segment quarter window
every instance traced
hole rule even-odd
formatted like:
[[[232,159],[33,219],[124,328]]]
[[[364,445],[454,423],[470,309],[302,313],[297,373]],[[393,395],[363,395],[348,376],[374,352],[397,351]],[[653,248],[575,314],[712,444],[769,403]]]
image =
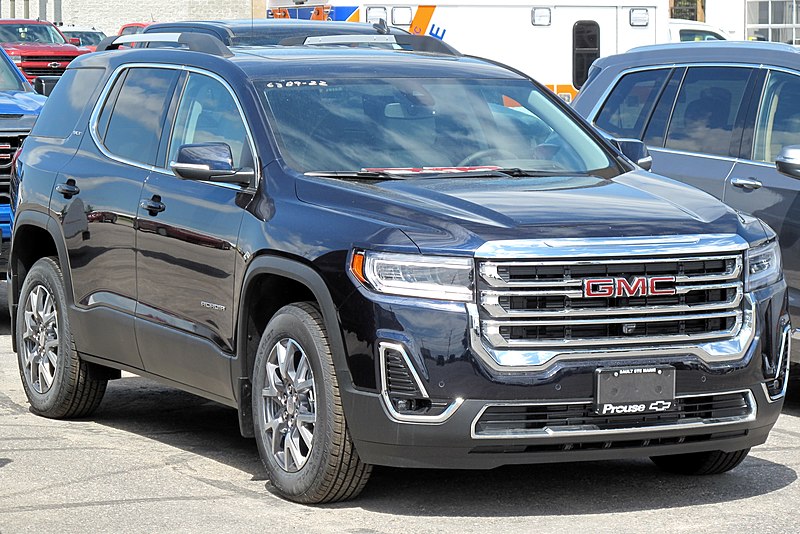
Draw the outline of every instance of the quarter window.
[[[747,68],[719,67],[700,67],[689,69],[679,93],[670,124],[666,144],[666,148],[726,156],[730,155],[733,128],[738,113],[751,71]]]
[[[113,154],[131,161],[154,165],[156,158],[167,106],[173,94],[178,74],[176,70],[156,68],[131,68],[125,77],[119,77],[116,83],[121,85],[118,95],[113,103],[107,101],[100,119],[100,124],[108,121],[103,142],[104,146]]]
[[[31,135],[44,137],[67,138],[75,129],[78,121],[95,92],[105,71],[97,68],[85,68],[83,69],[67,69],[59,82],[54,88],[33,128]]]
[[[225,86],[215,79],[201,74],[190,73],[176,115],[175,124],[170,141],[168,162],[175,161],[180,146],[188,144],[205,143],[225,143],[230,147],[233,157],[234,169],[253,166],[253,162],[246,128],[234,99]]]
[[[628,138],[641,138],[643,130],[655,104],[662,87],[669,74],[669,69],[660,69],[632,73],[624,76],[615,87],[602,109],[595,122],[597,126],[615,137]]]
[[[768,80],[763,95],[755,131],[755,135],[753,159],[758,161],[773,162],[784,146],[800,144],[800,77],[791,74],[780,72],[770,72]]]

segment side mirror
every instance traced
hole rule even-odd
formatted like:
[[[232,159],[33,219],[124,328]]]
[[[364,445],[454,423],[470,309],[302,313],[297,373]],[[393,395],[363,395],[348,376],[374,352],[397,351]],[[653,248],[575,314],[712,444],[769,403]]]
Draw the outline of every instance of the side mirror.
[[[179,149],[175,161],[170,162],[170,167],[176,176],[182,179],[201,181],[212,181],[248,185],[251,181],[255,174],[253,169],[234,170],[232,153],[229,145],[225,143],[200,143],[183,145]]]
[[[783,147],[776,159],[776,167],[779,173],[792,177],[800,179],[800,145],[791,145]]]
[[[40,76],[34,79],[34,88],[35,92],[39,94],[44,96],[48,96],[52,93],[53,89],[60,78],[59,76]]]
[[[73,37],[68,39],[68,42],[73,45],[77,46],[81,46],[82,44],[81,38]]]
[[[623,139],[611,139],[611,142],[629,159],[634,162],[643,169],[649,171],[652,166],[652,158],[646,146],[641,140],[625,138]]]

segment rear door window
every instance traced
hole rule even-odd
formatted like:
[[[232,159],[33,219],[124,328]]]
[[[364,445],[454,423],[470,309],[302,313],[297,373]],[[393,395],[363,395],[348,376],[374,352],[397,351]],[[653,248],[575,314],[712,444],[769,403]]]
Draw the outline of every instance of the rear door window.
[[[734,125],[739,112],[751,72],[750,68],[722,67],[695,67],[688,70],[678,96],[671,119],[666,142],[667,148],[691,152],[725,156],[730,155]]]
[[[595,125],[617,138],[641,138],[648,119],[654,107],[662,88],[670,73],[670,69],[659,69],[631,73],[623,76],[612,91],[595,121]]]
[[[129,69],[126,76],[117,78],[116,84],[121,84],[115,100],[106,102],[99,123],[104,126],[105,133],[103,143],[107,150],[113,154],[128,161],[151,165],[155,163],[166,112],[178,78],[178,71],[171,69],[138,67]],[[112,93],[112,99],[116,90],[116,86]]]

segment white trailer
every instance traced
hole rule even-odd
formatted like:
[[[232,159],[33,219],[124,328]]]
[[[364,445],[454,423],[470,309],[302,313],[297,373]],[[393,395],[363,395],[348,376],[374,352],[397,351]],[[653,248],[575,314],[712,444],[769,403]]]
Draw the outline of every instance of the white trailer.
[[[301,18],[323,18],[376,23],[382,18],[390,25],[398,26],[416,34],[432,36],[443,40],[463,53],[480,56],[499,61],[522,71],[545,84],[567,101],[571,100],[585,80],[591,63],[599,57],[626,51],[637,46],[669,41],[669,0],[619,0],[615,2],[584,0],[552,0],[548,3],[533,4],[528,0],[500,0],[496,4],[485,0],[442,0],[427,4],[397,0],[361,3],[350,0],[331,0],[327,2],[294,0],[280,0],[268,3],[274,14],[286,16],[287,11],[278,12],[278,8],[288,8],[289,16]]]

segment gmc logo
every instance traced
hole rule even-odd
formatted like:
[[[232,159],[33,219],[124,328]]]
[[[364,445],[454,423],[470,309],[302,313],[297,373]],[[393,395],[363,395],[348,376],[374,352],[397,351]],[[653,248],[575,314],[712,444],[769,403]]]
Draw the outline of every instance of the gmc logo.
[[[662,287],[661,284],[674,283],[677,279],[673,276],[661,276],[659,277],[634,277],[630,279],[624,278],[609,278],[585,279],[583,285],[584,296],[589,298],[596,297],[604,298],[627,297],[660,296],[676,295],[675,287]]]

